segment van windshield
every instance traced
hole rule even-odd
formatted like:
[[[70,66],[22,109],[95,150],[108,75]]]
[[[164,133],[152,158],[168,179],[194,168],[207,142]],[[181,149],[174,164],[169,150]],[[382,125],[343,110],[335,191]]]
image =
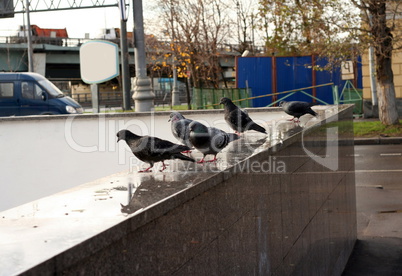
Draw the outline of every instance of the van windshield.
[[[64,94],[51,82],[46,79],[43,79],[38,81],[41,86],[46,89],[48,93],[55,97],[60,98],[60,97],[64,97]]]

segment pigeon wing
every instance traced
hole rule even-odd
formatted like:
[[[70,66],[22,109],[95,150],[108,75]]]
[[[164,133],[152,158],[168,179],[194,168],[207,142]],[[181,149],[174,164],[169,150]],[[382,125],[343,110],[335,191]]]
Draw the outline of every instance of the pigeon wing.
[[[175,137],[187,146],[191,147],[192,146],[190,142],[189,141],[189,124],[193,121],[189,119],[183,119],[177,121],[172,124],[172,132]]]
[[[215,150],[214,151],[218,152],[224,148],[231,142],[237,139],[238,139],[238,135],[233,134],[229,134],[222,130],[215,128],[211,127],[209,128],[209,132],[211,139],[211,148]]]
[[[311,108],[312,104],[313,106],[314,104],[306,102],[301,102],[293,101],[295,102],[290,102],[288,106],[288,109],[291,115],[300,116],[301,116],[308,113],[314,116],[316,115],[316,111],[315,113]]]
[[[232,128],[233,129],[240,132],[244,131],[246,126],[250,123],[251,120],[249,116],[238,108],[237,108],[226,114],[228,115],[225,118],[228,123]]]
[[[182,152],[183,151],[190,150],[190,148],[186,146],[176,144],[169,141],[165,140],[155,137],[150,137],[149,150],[150,154],[155,155],[168,155]]]

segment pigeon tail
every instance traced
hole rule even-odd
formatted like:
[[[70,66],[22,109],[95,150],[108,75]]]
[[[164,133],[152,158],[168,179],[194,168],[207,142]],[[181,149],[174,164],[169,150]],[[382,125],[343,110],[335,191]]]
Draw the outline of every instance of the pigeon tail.
[[[196,161],[192,158],[184,155],[180,153],[177,153],[172,155],[173,158],[182,160],[187,161],[195,162]]]
[[[253,130],[263,133],[267,134],[266,129],[259,125],[255,123],[253,123],[250,127],[250,128],[248,129]]]
[[[229,137],[229,141],[227,142],[231,142],[236,140],[240,138],[239,135],[240,134],[232,133],[227,133],[228,137]]]
[[[306,113],[310,114],[314,116],[317,116],[318,115],[315,111],[310,108],[309,108]]]

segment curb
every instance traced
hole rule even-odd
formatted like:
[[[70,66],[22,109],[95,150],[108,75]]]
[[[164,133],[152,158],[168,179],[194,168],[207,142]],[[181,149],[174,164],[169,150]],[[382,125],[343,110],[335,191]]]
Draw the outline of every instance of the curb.
[[[381,145],[398,144],[402,144],[402,137],[375,137],[373,138],[354,138],[354,145]]]

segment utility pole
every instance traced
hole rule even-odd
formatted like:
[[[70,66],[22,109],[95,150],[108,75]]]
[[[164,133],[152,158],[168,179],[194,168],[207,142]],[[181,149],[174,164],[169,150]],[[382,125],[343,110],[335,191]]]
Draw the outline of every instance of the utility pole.
[[[133,0],[134,34],[134,45],[135,65],[135,69],[136,75],[134,80],[133,89],[133,98],[135,102],[135,112],[141,112],[150,111],[154,106],[154,100],[155,96],[152,90],[151,85],[151,81],[149,77],[147,77],[146,61],[145,48],[145,39],[143,23],[143,15],[142,0]]]
[[[32,37],[30,21],[29,8],[30,10],[29,4],[30,6],[29,0],[26,0],[25,2],[26,14],[26,18],[27,22],[25,28],[26,33],[27,37],[28,55],[28,72],[34,72],[33,61],[33,54]]]
[[[122,81],[123,103],[123,110],[131,110],[130,80],[129,61],[129,56],[127,42],[127,29],[126,27],[127,17],[125,9],[126,7],[125,0],[119,0],[120,17],[121,19],[120,24],[121,28],[120,35],[120,49],[121,59]]]

